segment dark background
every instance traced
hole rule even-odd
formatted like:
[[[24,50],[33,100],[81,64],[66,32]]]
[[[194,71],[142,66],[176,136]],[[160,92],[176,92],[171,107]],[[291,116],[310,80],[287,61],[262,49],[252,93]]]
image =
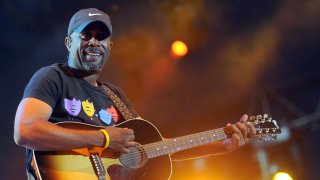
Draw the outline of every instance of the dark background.
[[[152,0],[134,0],[106,1],[84,0],[73,1],[49,0],[15,1],[3,0],[1,4],[0,52],[1,64],[1,112],[2,116],[1,131],[1,179],[26,179],[24,169],[24,149],[15,145],[13,138],[13,127],[16,108],[20,100],[25,86],[32,75],[38,68],[57,62],[65,62],[67,53],[64,43],[69,20],[74,13],[81,8],[96,7],[108,13],[112,21],[114,34],[113,38],[114,44],[111,57],[100,79],[104,81],[108,81],[122,88],[137,110],[142,116],[155,124],[165,137],[174,137],[220,127],[229,122],[236,122],[245,112],[251,115],[269,113],[286,130],[281,138],[274,143],[252,143],[230,154],[178,162],[174,162],[172,179],[222,179],[257,180],[269,177],[276,171],[287,171],[296,179],[320,179],[318,169],[320,158],[319,104],[320,30],[320,0],[308,0],[302,1],[290,0],[232,0],[221,1],[215,0],[174,0],[170,1]],[[175,40],[183,40],[189,47],[189,53],[178,61],[169,55],[170,44]],[[260,152],[265,152],[267,166],[261,169]]]

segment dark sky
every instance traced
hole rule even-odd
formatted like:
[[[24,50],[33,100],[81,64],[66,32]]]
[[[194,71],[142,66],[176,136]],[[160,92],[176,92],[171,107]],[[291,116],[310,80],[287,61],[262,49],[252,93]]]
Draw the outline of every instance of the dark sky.
[[[39,1],[17,1],[3,0],[1,7],[2,24],[0,30],[1,34],[0,55],[2,65],[1,76],[2,87],[1,94],[2,124],[1,151],[4,162],[1,166],[1,179],[24,179],[24,149],[15,145],[13,139],[13,125],[15,112],[25,86],[32,75],[38,68],[57,62],[65,62],[67,53],[64,43],[69,19],[79,8],[96,7],[108,13],[112,21],[114,33],[113,39],[114,43],[111,57],[100,79],[111,82],[122,88],[139,113],[158,127],[166,137],[178,136],[222,126],[229,122],[236,122],[243,113],[256,114],[269,113],[283,125],[290,127],[291,139],[285,142],[266,147],[270,155],[270,164],[274,163],[291,171],[300,179],[319,179],[316,169],[319,161],[319,139],[318,118],[313,116],[319,109],[319,77],[318,73],[320,65],[320,2],[316,0],[296,1],[274,0],[269,1],[259,0],[254,1],[240,0],[227,1],[191,0],[179,0],[169,1],[151,0],[91,1],[87,0],[73,1]],[[205,168],[200,172],[193,165],[194,161],[174,163],[175,170],[172,179],[188,179],[182,173],[190,169],[190,175],[208,174],[219,179],[234,179],[225,169],[233,169],[238,179],[259,178],[261,174],[257,161],[254,157],[256,151],[254,146],[249,145],[229,155],[205,158]],[[170,43],[178,39],[185,41],[189,47],[189,54],[180,60],[174,60],[169,54]],[[256,170],[253,174],[243,173],[245,164]],[[283,154],[288,154],[288,159],[284,158]]]

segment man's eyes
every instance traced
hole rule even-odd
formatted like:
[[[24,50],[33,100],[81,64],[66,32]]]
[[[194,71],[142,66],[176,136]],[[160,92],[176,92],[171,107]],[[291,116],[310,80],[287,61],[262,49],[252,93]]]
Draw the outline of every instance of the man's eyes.
[[[103,33],[102,34],[98,34],[96,35],[96,39],[100,41],[107,39],[108,35]]]
[[[92,35],[90,34],[84,33],[86,34],[81,34],[81,36],[80,36],[82,40],[89,41],[92,37]]]
[[[107,39],[108,35],[103,33],[99,34],[97,34],[95,35],[95,39],[98,39],[96,40],[101,41]],[[87,41],[91,40],[93,36],[89,33],[83,33],[85,34],[81,34],[81,39]]]

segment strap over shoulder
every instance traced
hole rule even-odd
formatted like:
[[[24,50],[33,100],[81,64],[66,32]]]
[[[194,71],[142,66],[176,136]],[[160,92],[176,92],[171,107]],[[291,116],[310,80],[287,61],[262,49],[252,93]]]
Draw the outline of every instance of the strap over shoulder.
[[[138,114],[133,108],[129,109],[126,105],[107,85],[103,83],[103,87],[106,92],[110,97],[113,102],[118,110],[124,118],[126,120],[138,118],[139,116]]]

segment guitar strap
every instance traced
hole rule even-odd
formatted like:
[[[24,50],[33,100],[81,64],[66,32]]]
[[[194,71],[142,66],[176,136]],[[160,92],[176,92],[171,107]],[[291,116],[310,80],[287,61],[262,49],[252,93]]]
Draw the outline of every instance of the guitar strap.
[[[125,120],[133,119],[139,117],[138,113],[132,108],[129,109],[125,104],[107,85],[103,83],[103,87],[106,92],[110,97],[112,101]]]

